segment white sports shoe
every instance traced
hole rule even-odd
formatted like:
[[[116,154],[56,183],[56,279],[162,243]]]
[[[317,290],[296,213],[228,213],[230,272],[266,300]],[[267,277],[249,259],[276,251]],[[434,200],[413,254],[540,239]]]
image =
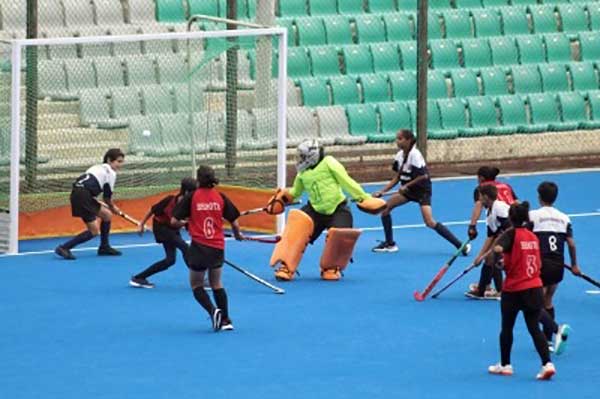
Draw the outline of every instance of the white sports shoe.
[[[373,252],[398,252],[398,248],[394,241],[390,243],[383,241],[382,242],[373,248],[372,249]]]
[[[535,377],[539,380],[548,380],[550,379],[556,374],[556,370],[553,364],[554,363],[549,362],[542,366],[542,367],[540,371]]]
[[[499,363],[495,364],[488,367],[488,372],[491,374],[501,375],[505,376],[509,376],[513,375],[513,370],[512,365],[509,364],[504,366]]]
[[[564,352],[567,346],[567,340],[571,329],[568,324],[561,324],[558,329],[558,331],[555,335],[554,343],[555,355],[559,355]]]

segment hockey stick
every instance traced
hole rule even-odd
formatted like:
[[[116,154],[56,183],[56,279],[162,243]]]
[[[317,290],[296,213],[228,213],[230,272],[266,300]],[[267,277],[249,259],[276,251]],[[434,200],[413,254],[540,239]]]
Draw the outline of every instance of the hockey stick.
[[[277,235],[276,235],[272,237],[262,237],[248,236],[244,236],[243,242],[244,241],[253,241],[263,243],[274,244],[278,243],[281,239],[281,236]],[[235,236],[231,233],[225,233],[225,237],[233,237]]]
[[[262,207],[258,208],[255,208],[240,212],[240,216],[245,216],[259,213],[267,211],[267,207]],[[288,206],[297,205],[303,203],[300,201],[295,201],[291,203],[286,205],[286,207]]]
[[[467,239],[457,250],[453,256],[447,261],[437,273],[434,277],[432,281],[427,285],[423,292],[415,291],[413,295],[416,301],[423,301],[445,274],[448,270],[452,264],[458,257],[462,252],[465,247],[469,244],[471,240]]]
[[[582,273],[579,275],[575,275],[585,280],[595,286],[599,288],[600,288],[600,282],[599,282],[588,276]],[[565,264],[564,267],[568,269],[568,270],[572,272],[572,267],[568,265]]]
[[[257,276],[242,268],[224,259],[224,263],[245,275],[251,279],[273,290],[277,294],[284,294],[285,290],[274,285]]]
[[[471,264],[446,285],[442,288],[433,294],[432,293],[432,298],[436,299],[439,295],[450,287],[467,274],[473,269],[479,266],[475,264]]]
[[[106,203],[102,201],[98,201],[101,205],[110,210],[127,221],[139,227],[142,223],[140,221],[130,216],[124,212],[120,210],[114,212]],[[152,229],[145,225],[144,224],[144,228],[151,231]]]

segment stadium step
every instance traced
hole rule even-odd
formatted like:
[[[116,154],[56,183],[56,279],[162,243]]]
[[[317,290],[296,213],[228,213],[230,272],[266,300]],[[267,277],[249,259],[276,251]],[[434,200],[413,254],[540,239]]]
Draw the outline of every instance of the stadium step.
[[[67,140],[71,143],[76,144],[85,145],[89,144],[92,138],[94,144],[101,143],[107,146],[124,139],[127,135],[126,130],[99,130],[91,128],[85,128],[75,127],[73,128],[56,128],[40,130],[39,137],[41,145],[52,145],[56,144],[62,146]]]

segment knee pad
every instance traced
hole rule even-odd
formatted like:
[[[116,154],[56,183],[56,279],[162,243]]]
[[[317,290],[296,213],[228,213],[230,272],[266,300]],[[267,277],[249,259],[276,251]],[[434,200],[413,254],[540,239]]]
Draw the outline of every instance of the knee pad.
[[[275,277],[279,280],[289,281],[292,280],[305,249],[309,242],[314,229],[314,223],[311,217],[303,211],[296,209],[292,209],[288,214],[288,218],[280,240],[275,247],[270,260],[270,266],[273,267],[280,263],[282,264],[275,273]]]
[[[320,260],[321,276],[324,280],[339,280],[341,276],[341,272],[346,268],[351,259],[355,244],[361,233],[359,230],[351,228],[330,228],[328,231],[324,250]]]

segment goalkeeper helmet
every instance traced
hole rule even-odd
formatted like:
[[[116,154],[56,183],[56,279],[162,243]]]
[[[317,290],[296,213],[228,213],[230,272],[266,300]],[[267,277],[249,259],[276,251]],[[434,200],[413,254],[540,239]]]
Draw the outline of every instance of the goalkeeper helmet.
[[[319,146],[318,140],[313,139],[309,139],[300,143],[297,148],[297,162],[296,166],[299,173],[309,168],[313,167],[319,163],[323,156],[323,148]]]

